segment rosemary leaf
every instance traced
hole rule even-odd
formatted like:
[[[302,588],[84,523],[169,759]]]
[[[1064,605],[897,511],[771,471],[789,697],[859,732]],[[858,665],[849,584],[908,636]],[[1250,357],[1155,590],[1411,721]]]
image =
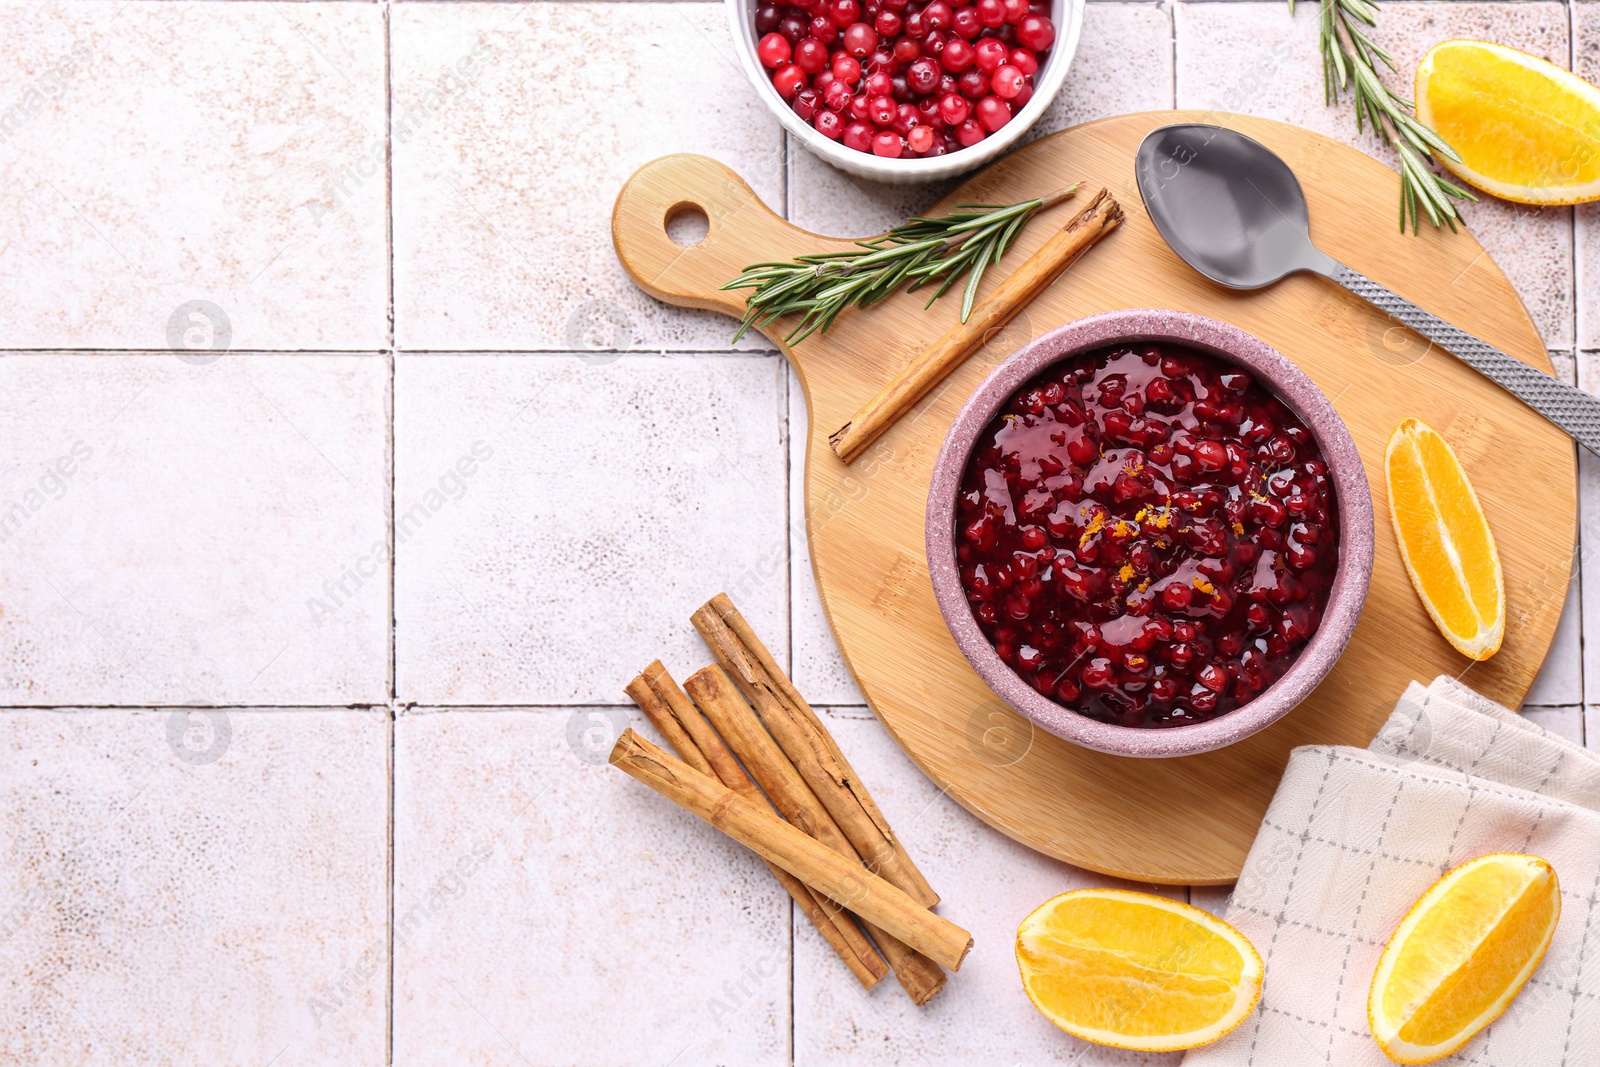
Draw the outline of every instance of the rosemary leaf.
[[[970,317],[986,269],[1000,260],[1026,225],[1038,212],[1067,198],[1078,186],[1072,185],[1048,196],[1009,205],[963,204],[940,218],[916,216],[882,236],[855,242],[861,250],[803,255],[789,261],[748,264],[737,278],[720,287],[724,290],[753,289],[733,340],[737,342],[752,328],[765,328],[785,316],[800,316],[784,342],[791,347],[817,332],[826,332],[846,307],[868,307],[901,290],[912,292],[928,284],[934,290],[927,307],[965,277],[961,313],[963,323]]]
[[[1376,135],[1396,149],[1401,164],[1400,229],[1418,232],[1422,213],[1436,226],[1447,225],[1454,231],[1460,218],[1453,201],[1457,199],[1477,200],[1476,195],[1427,168],[1427,155],[1460,159],[1445,141],[1414,118],[1412,102],[1392,91],[1382,82],[1377,69],[1380,64],[1394,72],[1392,56],[1359,27],[1375,28],[1379,8],[1369,0],[1319,0],[1319,49],[1323,58],[1326,103],[1331,106],[1346,89],[1350,90],[1359,132],[1370,123]],[[1294,14],[1295,0],[1288,0],[1290,14]]]

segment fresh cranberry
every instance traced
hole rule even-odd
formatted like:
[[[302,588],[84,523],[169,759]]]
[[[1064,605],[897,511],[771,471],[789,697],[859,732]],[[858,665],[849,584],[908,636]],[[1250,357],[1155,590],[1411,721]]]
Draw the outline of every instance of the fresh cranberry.
[[[825,45],[831,44],[838,39],[839,28],[831,19],[825,16],[816,16],[811,19],[808,26],[809,32],[811,37],[820,41]]]
[[[794,62],[806,74],[815,75],[824,70],[828,63],[828,53],[826,44],[813,37],[806,37],[794,47]]]
[[[1009,50],[995,38],[984,38],[975,47],[975,63],[978,68],[986,73],[991,74],[1004,64],[1009,56]]]
[[[838,52],[834,55],[831,66],[832,72],[839,81],[852,88],[861,80],[862,72],[860,63],[854,58],[842,52]]]
[[[865,23],[856,22],[846,27],[841,35],[840,41],[843,48],[849,55],[859,60],[869,56],[876,48],[879,40],[877,32]]]
[[[1006,100],[1014,100],[1026,85],[1026,78],[1018,68],[1007,64],[997,69],[991,79],[991,86],[994,93]]]
[[[813,120],[813,126],[820,133],[831,140],[839,140],[844,134],[844,123],[837,110],[822,110],[817,113]]]
[[[953,14],[951,28],[958,37],[966,40],[970,40],[978,36],[983,27],[976,10],[969,6],[956,8]]]
[[[1008,60],[1011,65],[1017,67],[1024,75],[1031,76],[1037,73],[1039,65],[1037,57],[1029,50],[1023,48],[1013,49]]]
[[[928,58],[922,58],[911,63],[907,70],[906,77],[907,83],[913,92],[920,94],[929,94],[936,88],[941,73],[939,64]],[[948,56],[948,47],[945,52]]]
[[[980,70],[974,68],[968,70],[959,77],[958,84],[960,92],[975,104],[989,93],[989,80],[987,75]]]
[[[870,124],[860,121],[855,121],[847,125],[843,132],[843,142],[846,146],[856,151],[867,152],[871,151],[874,132]]]
[[[775,69],[788,63],[791,55],[791,44],[781,33],[773,32],[765,35],[758,44],[757,51],[759,59],[766,68]]]
[[[915,153],[922,154],[931,150],[935,143],[935,135],[933,129],[926,125],[917,125],[912,127],[907,136],[908,147]]]
[[[941,54],[940,61],[944,69],[954,74],[959,74],[969,68],[973,63],[976,53],[974,48],[964,40],[957,39],[948,43]]]
[[[859,3],[855,0],[833,0],[828,6],[829,17],[842,29],[858,22],[861,11]]]
[[[986,135],[984,128],[976,119],[970,118],[957,125],[956,137],[963,147],[969,147],[983,140]]]
[[[942,30],[950,27],[953,14],[951,5],[943,0],[932,0],[923,9],[922,14],[930,30]]]
[[[774,87],[782,98],[789,99],[795,96],[806,84],[806,77],[799,67],[791,63],[780,68],[773,73],[772,79]]]
[[[1053,45],[1055,38],[1055,27],[1049,18],[1042,15],[1030,14],[1017,23],[1016,34],[1018,43],[1035,52],[1043,52]]]
[[[992,133],[997,131],[1010,121],[1012,114],[1010,106],[997,96],[991,95],[979,100],[976,109],[976,115],[987,131]]]
[[[822,94],[813,88],[807,88],[799,91],[796,95],[792,104],[794,110],[803,120],[811,121],[822,107]]]
[[[755,16],[755,26],[757,33],[763,35],[776,32],[781,21],[784,16],[782,9],[777,6],[768,4],[758,7]]]
[[[889,158],[898,158],[902,153],[902,144],[900,136],[892,131],[885,130],[877,133],[871,141],[873,155]]]
[[[921,53],[921,47],[915,38],[903,35],[895,39],[892,49],[895,59],[899,62],[908,64],[917,58]]]
[[[900,15],[891,10],[880,10],[873,22],[873,27],[881,38],[893,38],[901,32],[903,21]]]
[[[807,36],[808,28],[807,20],[796,15],[791,14],[780,21],[778,31],[791,45]]]
[[[977,0],[974,7],[984,27],[995,30],[1007,21],[1007,15],[1005,3],[1001,0]]]

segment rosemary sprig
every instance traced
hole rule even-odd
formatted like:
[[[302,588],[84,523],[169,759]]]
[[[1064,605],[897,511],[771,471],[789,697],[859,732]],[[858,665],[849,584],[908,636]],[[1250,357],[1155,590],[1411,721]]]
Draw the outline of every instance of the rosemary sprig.
[[[938,282],[928,307],[966,275],[960,321],[969,319],[985,269],[1003,256],[1027,222],[1039,212],[1066,199],[1079,187],[1075,184],[1050,195],[1010,205],[961,205],[941,218],[915,217],[878,238],[855,242],[863,250],[805,255],[790,261],[752,264],[721,290],[753,289],[746,312],[733,339],[736,343],[753,326],[763,328],[788,314],[802,315],[784,342],[792,346],[819,330],[825,332],[846,307],[865,307],[884,299],[904,285],[907,292]]]
[[[1371,39],[1362,28],[1376,27],[1377,6],[1369,0],[1320,0],[1320,49],[1323,59],[1326,104],[1332,105],[1347,85],[1352,89],[1359,131],[1368,120],[1384,142],[1397,148],[1402,179],[1399,229],[1419,231],[1419,205],[1435,226],[1447,223],[1454,232],[1459,216],[1451,198],[1477,200],[1474,194],[1426,168],[1424,156],[1429,152],[1457,161],[1460,157],[1445,141],[1414,118],[1412,102],[1390,90],[1378,77],[1377,67],[1380,62],[1392,72],[1396,69],[1389,53]],[[1294,12],[1295,0],[1287,0],[1290,13]]]

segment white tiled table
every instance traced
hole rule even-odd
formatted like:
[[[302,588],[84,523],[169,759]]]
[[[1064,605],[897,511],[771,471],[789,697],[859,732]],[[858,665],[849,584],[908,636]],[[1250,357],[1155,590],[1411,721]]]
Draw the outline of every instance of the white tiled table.
[[[1091,1048],[1062,1035],[1024,1005],[1010,954],[1014,923],[1051,893],[1104,880],[1028,853],[940,796],[876,726],[838,658],[816,602],[800,519],[804,409],[795,380],[758,338],[730,348],[728,320],[655,304],[628,284],[608,245],[609,205],[633,167],[671,150],[709,153],[738,168],[766,200],[802,226],[846,235],[881,230],[933,196],[854,184],[790,144],[744,83],[717,3],[280,3],[245,0],[3,0],[0,4],[0,631],[0,1064],[399,1065],[1026,1063],[1172,1062]],[[932,1006],[914,1010],[892,985],[863,996],[751,856],[603,766],[611,738],[639,716],[619,702],[622,683],[656,654],[683,674],[706,659],[686,615],[712,592],[739,583],[744,609],[829,722],[958,919],[980,947]],[[1072,73],[1044,128],[1132,110],[1221,106],[1297,121],[1384,154],[1343,109],[1323,109],[1311,10],[1291,19],[1279,2],[1095,2]],[[1600,212],[1468,205],[1469,222],[1518,286],[1564,374],[1600,391]],[[1600,3],[1389,3],[1381,32],[1403,71],[1437,38],[1491,36],[1600,77]],[[1600,631],[1600,562],[1600,468],[1584,456],[1583,560],[1530,716],[1580,739],[1600,660],[1581,634]],[[226,332],[229,355],[175,357],[169,336]],[[1223,890],[1163,890],[1217,907]]]

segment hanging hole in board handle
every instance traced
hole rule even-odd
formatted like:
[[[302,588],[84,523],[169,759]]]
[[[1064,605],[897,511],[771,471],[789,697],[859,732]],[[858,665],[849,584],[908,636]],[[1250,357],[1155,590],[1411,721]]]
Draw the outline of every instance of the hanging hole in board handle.
[[[705,210],[699,204],[689,201],[682,201],[669,208],[665,216],[664,227],[668,237],[676,244],[682,247],[692,247],[701,243],[709,234],[710,220]]]

